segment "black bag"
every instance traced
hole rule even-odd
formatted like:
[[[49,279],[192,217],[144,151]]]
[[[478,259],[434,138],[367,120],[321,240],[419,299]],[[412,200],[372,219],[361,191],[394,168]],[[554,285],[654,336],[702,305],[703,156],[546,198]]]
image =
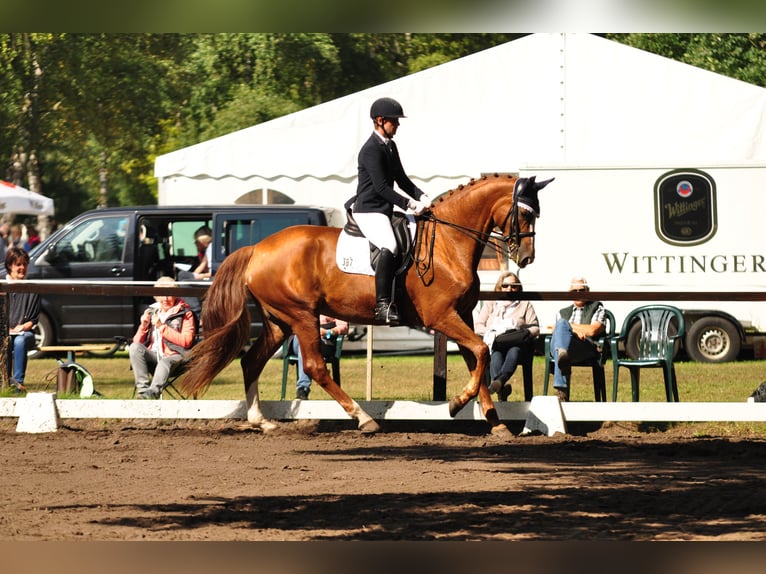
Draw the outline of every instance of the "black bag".
[[[510,330],[496,336],[492,346],[492,350],[495,351],[505,352],[512,347],[519,346],[529,340],[530,336],[529,330],[523,328]]]

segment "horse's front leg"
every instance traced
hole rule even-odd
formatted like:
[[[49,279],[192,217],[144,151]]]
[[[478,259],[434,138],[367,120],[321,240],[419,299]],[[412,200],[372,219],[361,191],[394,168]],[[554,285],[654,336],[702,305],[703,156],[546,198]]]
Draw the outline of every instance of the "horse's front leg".
[[[486,344],[463,322],[464,327],[457,328],[458,335],[447,335],[458,343],[460,350],[470,374],[470,378],[464,389],[449,401],[449,413],[454,418],[471,399],[477,396],[484,416],[491,426],[493,434],[500,436],[512,436],[506,425],[501,422],[488,389],[484,383],[485,379],[485,374],[489,364],[489,350]]]

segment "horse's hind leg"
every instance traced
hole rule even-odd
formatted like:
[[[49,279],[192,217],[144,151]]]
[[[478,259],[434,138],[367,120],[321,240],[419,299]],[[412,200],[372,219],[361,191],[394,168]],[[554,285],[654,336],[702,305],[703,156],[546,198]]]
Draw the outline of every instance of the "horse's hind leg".
[[[278,425],[264,416],[260,407],[258,380],[267,362],[271,358],[283,341],[285,337],[284,331],[278,326],[265,320],[262,334],[253,344],[244,355],[241,360],[246,397],[247,413],[247,419],[250,424],[261,429],[265,432],[276,429]]]
[[[295,329],[296,334],[301,342],[300,348],[303,355],[303,367],[308,376],[316,382],[333,398],[339,403],[350,416],[358,421],[358,429],[365,434],[372,434],[380,431],[380,427],[375,420],[332,379],[319,349],[318,329],[307,330]]]

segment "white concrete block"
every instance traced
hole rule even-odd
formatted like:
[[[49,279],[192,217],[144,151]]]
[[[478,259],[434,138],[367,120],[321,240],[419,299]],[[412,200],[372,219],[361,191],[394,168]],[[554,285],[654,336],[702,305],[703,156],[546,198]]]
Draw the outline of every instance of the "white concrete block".
[[[548,436],[552,436],[558,432],[566,434],[566,427],[562,408],[558,397],[554,396],[534,396],[531,401],[524,428],[521,435],[530,434],[537,431]]]
[[[19,418],[17,424],[16,431],[27,433],[44,433],[57,431],[60,420],[56,405],[56,394],[44,392],[31,392],[26,395],[24,399],[19,401],[19,410],[18,414]]]

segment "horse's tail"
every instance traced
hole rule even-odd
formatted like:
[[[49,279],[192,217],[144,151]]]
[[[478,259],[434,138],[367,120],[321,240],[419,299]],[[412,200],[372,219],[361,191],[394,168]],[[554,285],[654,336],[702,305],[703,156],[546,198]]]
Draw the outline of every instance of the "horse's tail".
[[[204,297],[201,316],[203,338],[190,352],[185,376],[178,382],[186,394],[196,396],[205,392],[215,376],[234,360],[249,340],[250,332],[250,316],[247,305],[249,294],[243,275],[246,271],[252,251],[252,247],[244,247],[237,250],[226,258],[217,271],[210,287]]]

